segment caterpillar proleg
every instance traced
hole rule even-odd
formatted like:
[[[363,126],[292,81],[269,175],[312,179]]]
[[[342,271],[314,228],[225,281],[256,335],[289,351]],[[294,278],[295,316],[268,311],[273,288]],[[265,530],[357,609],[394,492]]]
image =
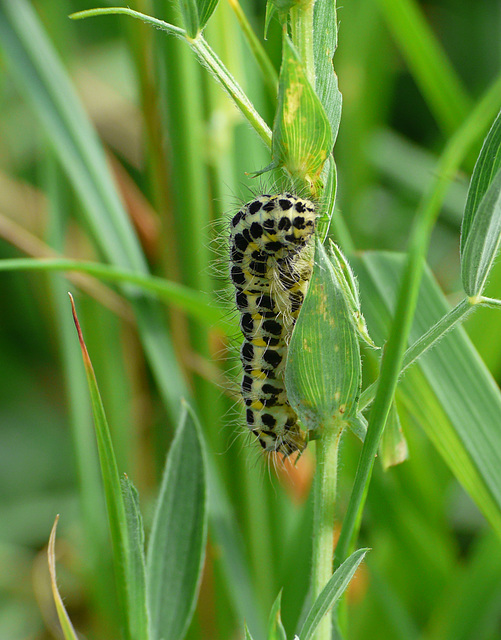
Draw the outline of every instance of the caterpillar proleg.
[[[235,300],[240,316],[240,325],[244,338],[240,353],[243,370],[241,392],[246,408],[246,423],[265,451],[277,451],[287,456],[306,447],[306,440],[299,426],[297,415],[288,402],[284,381],[284,375],[288,344],[311,279],[314,249],[313,240],[316,222],[316,212],[314,203],[287,193],[277,195],[263,195],[244,205],[231,221],[230,242],[231,277],[235,290]]]

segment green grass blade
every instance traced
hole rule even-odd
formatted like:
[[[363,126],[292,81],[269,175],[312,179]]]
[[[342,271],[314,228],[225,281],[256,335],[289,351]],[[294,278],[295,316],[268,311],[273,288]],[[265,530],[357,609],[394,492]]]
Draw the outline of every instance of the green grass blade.
[[[467,295],[472,296],[481,295],[486,280],[496,254],[499,242],[501,209],[500,195],[501,189],[501,113],[499,113],[486,137],[473,172],[464,213],[461,232],[461,267],[463,283]]]
[[[51,141],[61,165],[66,171],[83,206],[87,221],[102,252],[115,266],[146,273],[146,262],[114,186],[101,145],[74,91],[61,63],[30,6],[23,0],[13,4],[5,0],[0,1],[0,45],[14,77],[29,101]],[[142,298],[133,290],[133,302],[145,351],[155,375],[168,412],[174,422],[179,414],[179,398],[188,395],[160,309],[153,301]]]
[[[261,72],[262,78],[271,99],[276,101],[278,82],[278,74],[261,42],[256,35],[243,10],[238,0],[229,0],[229,3],[233,10],[258,66]]]
[[[86,210],[87,219],[104,254],[117,265],[145,271],[145,262],[138,243],[113,184],[103,150],[91,125],[57,56],[30,6],[23,0],[14,3],[3,0],[0,4],[0,46],[5,54],[5,61],[16,81],[35,110],[45,129]]]
[[[422,199],[416,214],[410,239],[406,265],[403,275],[391,330],[384,350],[376,394],[369,418],[367,433],[362,450],[350,500],[336,549],[336,562],[340,562],[347,555],[349,547],[360,520],[375,459],[380,440],[391,406],[404,358],[404,354],[416,307],[420,284],[423,276],[426,256],[433,227],[450,182],[472,144],[480,135],[494,107],[498,112],[501,96],[497,79],[485,93],[467,119],[448,142],[437,166],[437,172],[432,186]]]
[[[176,3],[182,16],[185,29],[190,38],[194,38],[202,31],[217,5],[218,0],[177,0]]]
[[[402,463],[408,458],[408,450],[407,443],[402,430],[397,408],[395,402],[393,402],[381,441],[380,448],[380,452],[382,464],[385,470],[392,466]]]
[[[501,111],[497,116],[483,143],[481,150],[475,165],[471,179],[463,217],[461,235],[461,249],[468,238],[471,226],[480,203],[498,171],[501,166]]]
[[[207,473],[205,455],[198,421],[190,408],[185,404],[177,432],[168,455],[156,508],[147,558],[148,596],[153,640],[169,639],[176,640],[183,638],[194,610],[204,558],[207,533]]]
[[[65,608],[57,586],[56,571],[55,548],[56,530],[59,517],[57,515],[51,533],[48,546],[48,559],[52,592],[61,629],[65,640],[79,640]]]
[[[182,17],[184,27],[189,38],[194,38],[199,33],[200,29],[197,1],[195,0],[177,0],[176,4]]]
[[[139,498],[138,493],[126,474],[120,478],[124,503],[128,534],[129,550],[127,571],[128,581],[128,592],[129,602],[134,608],[130,613],[131,637],[149,639],[149,626],[146,590],[146,576],[144,550],[144,532],[142,518],[139,507]]]
[[[434,349],[427,352],[406,374],[399,382],[399,396],[428,436],[453,472],[497,532],[501,536],[501,434],[499,430],[499,417],[501,413],[501,393],[461,327],[446,335]],[[354,263],[358,276],[367,319],[372,333],[379,344],[383,342],[394,306],[403,267],[402,256],[380,253],[368,253]],[[449,306],[429,272],[425,272],[410,338],[413,342],[449,310]]]
[[[281,616],[281,600],[282,592],[280,592],[275,601],[272,607],[270,614],[268,626],[268,631],[267,640],[287,640],[286,633],[282,623]]]
[[[462,86],[459,78],[449,61],[443,49],[425,19],[416,0],[380,0],[380,4],[390,28],[425,99],[441,128],[448,134],[454,132],[466,117],[471,108],[470,101]]]
[[[341,118],[342,106],[342,96],[339,90],[337,76],[334,70],[333,57],[337,47],[337,22],[336,3],[331,0],[316,0],[314,10],[314,32],[313,39],[315,76],[316,80],[315,89],[329,121],[332,134],[332,142],[334,145],[338,132]]]
[[[362,561],[369,549],[365,548],[356,551],[336,570],[315,602],[309,612],[299,634],[300,640],[310,640],[315,632],[319,624],[328,611],[332,608],[342,595],[348,586],[359,565]]]
[[[283,42],[282,63],[279,79],[278,107],[274,123],[272,148],[273,166],[284,166],[292,176],[302,181],[314,183],[318,180],[324,165],[332,150],[333,140],[331,128],[323,106],[310,83],[303,65],[289,37],[284,33]]]
[[[127,635],[130,640],[136,640],[132,634],[132,630],[135,611],[135,603],[129,600],[128,584],[130,577],[128,573],[129,545],[125,507],[122,495],[118,470],[110,433],[97,383],[90,358],[87,351],[74,306],[73,299],[70,294],[74,320],[77,331],[83,358],[91,400],[95,426],[95,430],[104,488],[112,546],[117,587],[123,620]]]
[[[211,16],[215,10],[218,4],[218,0],[197,0],[199,19],[199,27],[201,31],[206,25]]]
[[[496,258],[501,240],[501,167],[494,177],[479,205],[469,231],[467,239],[463,246],[461,258],[461,269],[463,285],[467,295],[471,297],[476,298],[482,294],[494,262]]]
[[[246,624],[244,626],[245,636],[245,640],[253,640],[253,638]]]
[[[172,281],[159,277],[130,271],[99,263],[79,261],[61,258],[49,259],[15,258],[0,261],[0,271],[74,271],[86,273],[97,277],[103,280],[119,283],[124,282],[136,285],[145,291],[153,293],[156,297],[181,309],[194,318],[210,326],[216,325],[226,331],[234,331],[237,325],[227,318],[227,313],[214,305],[208,295]]]

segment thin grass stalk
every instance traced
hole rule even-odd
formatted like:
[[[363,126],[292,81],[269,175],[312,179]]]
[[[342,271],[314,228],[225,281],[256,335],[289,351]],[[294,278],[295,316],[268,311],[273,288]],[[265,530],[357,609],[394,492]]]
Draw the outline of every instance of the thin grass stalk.
[[[406,370],[409,367],[429,349],[431,348],[449,332],[460,323],[464,322],[467,317],[474,309],[476,304],[482,304],[472,302],[472,300],[465,298],[448,313],[444,316],[405,351],[401,372],[402,375]],[[377,381],[368,386],[361,395],[359,405],[360,410],[364,409],[372,403],[376,393]]]
[[[316,600],[331,577],[332,573],[334,546],[334,523],[337,483],[338,452],[341,435],[341,430],[330,424],[324,431],[323,436],[316,441],[316,469],[314,483],[313,547],[312,560],[312,601]],[[315,640],[331,640],[332,634],[332,615],[326,615],[320,624],[315,635]]]
[[[432,230],[449,185],[473,143],[481,137],[499,110],[501,99],[501,78],[497,79],[484,95],[463,125],[449,141],[439,161],[434,181],[420,203],[411,233],[407,262],[402,279],[393,322],[383,358],[374,405],[370,415],[367,433],[362,450],[352,492],[335,554],[335,566],[339,566],[347,556],[356,536],[361,517],[379,443],[393,399],[402,364],[415,309],[427,251]]]
[[[162,222],[159,241],[164,249],[160,255],[162,269],[170,280],[180,281],[180,270],[174,219],[172,212],[172,201],[168,177],[171,173],[167,157],[165,136],[158,133],[163,130],[158,77],[155,73],[155,65],[153,64],[154,34],[148,25],[138,25],[134,22],[126,20],[126,27],[135,61],[140,94],[147,150],[146,155],[146,167],[153,205]],[[176,308],[169,308],[169,315],[173,344],[181,368],[186,363],[189,346],[188,330],[185,317]],[[147,10],[147,2],[140,0],[139,8]]]
[[[243,10],[238,0],[227,0],[233,10],[245,37],[253,53],[261,72],[263,81],[271,98],[275,100],[277,95],[278,79],[278,75],[261,42],[256,35]]]

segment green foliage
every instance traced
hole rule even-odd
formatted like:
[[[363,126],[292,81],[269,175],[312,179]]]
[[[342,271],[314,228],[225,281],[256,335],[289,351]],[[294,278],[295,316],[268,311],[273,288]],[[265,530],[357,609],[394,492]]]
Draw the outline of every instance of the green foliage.
[[[268,627],[267,640],[287,640],[286,633],[284,628],[282,622],[280,614],[282,593],[280,592],[275,601],[271,610],[269,620]]]
[[[497,255],[501,236],[501,112],[489,132],[485,140],[474,170],[471,181],[464,213],[461,235],[461,261],[463,286],[468,296],[476,297],[482,294],[494,261]]]
[[[333,59],[337,46],[337,40],[338,36],[336,8],[330,0],[316,0],[314,11],[314,64],[316,80],[315,88],[330,124],[333,145],[336,140],[341,120],[342,96],[338,86],[338,80],[334,68]]]
[[[92,4],[69,0],[0,0],[0,52],[3,64],[0,193],[0,277],[2,281],[0,348],[0,522],[0,637],[46,639],[43,621],[72,640],[78,631],[91,638],[235,638],[239,634],[253,640],[332,638],[331,628],[347,640],[381,637],[387,640],[498,640],[501,512],[500,444],[499,267],[500,121],[498,116],[480,151],[466,198],[466,184],[483,138],[501,107],[501,79],[494,52],[499,35],[492,17],[497,0],[457,5],[453,22],[445,0],[425,14],[416,0],[363,0],[343,6],[339,51],[336,6],[331,0],[268,2],[267,7],[210,0],[165,0],[79,12]],[[290,398],[303,416],[309,401],[319,407],[308,447],[297,462],[270,458],[268,474],[229,424],[235,401],[220,390],[233,389],[234,354],[229,347],[238,325],[219,296],[222,281],[211,274],[209,246],[237,201],[249,201],[248,190],[272,189],[268,175],[254,182],[249,176],[272,161],[278,184],[298,188],[318,201],[320,241],[314,278],[292,341],[287,369]],[[106,514],[84,372],[68,309],[66,278],[79,290],[78,309],[96,376],[89,372],[111,534],[106,536]],[[340,386],[353,398],[349,426],[364,443],[325,428],[338,407]],[[49,542],[50,584],[39,557],[56,513],[62,513],[56,588],[54,529]],[[459,326],[475,310],[474,331],[475,347]],[[338,599],[365,553],[361,546],[373,548],[342,599]],[[335,575],[331,565],[335,521],[340,531]],[[316,357],[303,348],[305,339],[316,342]],[[458,269],[459,224],[466,199]],[[335,356],[340,334],[348,356]],[[329,294],[322,305],[320,284]]]
[[[501,483],[499,457],[501,450],[501,437],[499,431],[499,417],[501,409],[501,394],[483,365],[478,359],[472,346],[462,330],[457,330],[444,337],[436,347],[428,353],[402,378],[399,387],[402,398],[416,420],[426,432],[448,464],[495,529],[501,534]],[[372,253],[355,262],[361,288],[362,299],[368,303],[365,310],[371,331],[378,343],[382,344],[394,304],[402,271],[402,258],[396,255]],[[415,340],[447,312],[448,304],[430,274],[426,274],[420,292],[415,320],[411,332],[411,340]]]
[[[300,640],[310,640],[313,636],[317,627],[330,608],[334,606],[346,589],[359,565],[362,561],[369,549],[359,549],[350,556],[334,573],[322,592],[315,601],[308,614],[299,634]]]
[[[149,608],[151,617],[152,638],[160,640],[164,638],[179,639],[183,638],[194,610],[204,557],[207,534],[207,485],[205,456],[201,439],[200,428],[191,409],[185,406],[176,434],[168,455],[156,508],[148,551],[147,570]]]
[[[57,522],[58,518],[56,518],[49,540],[48,550],[49,568],[53,595],[59,622],[65,640],[77,640],[77,635],[73,627],[65,608],[57,586],[55,559],[55,543]]]
[[[325,425],[334,425],[338,430],[356,415],[361,379],[361,365],[358,338],[350,307],[350,303],[322,246],[319,242],[316,247],[315,260],[316,267],[297,323],[290,344],[286,372],[286,381],[290,402],[300,416],[303,424],[310,430]]]

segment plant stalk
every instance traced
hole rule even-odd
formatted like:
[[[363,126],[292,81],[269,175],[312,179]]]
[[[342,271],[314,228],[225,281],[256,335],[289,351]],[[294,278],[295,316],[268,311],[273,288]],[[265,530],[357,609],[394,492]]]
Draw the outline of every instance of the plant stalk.
[[[314,602],[332,575],[333,571],[334,541],[334,520],[337,478],[337,467],[339,443],[342,431],[335,423],[324,428],[322,436],[316,442],[316,469],[314,487],[313,553],[312,558],[312,598]],[[332,615],[326,615],[320,624],[315,635],[315,640],[331,640],[332,632]]]

